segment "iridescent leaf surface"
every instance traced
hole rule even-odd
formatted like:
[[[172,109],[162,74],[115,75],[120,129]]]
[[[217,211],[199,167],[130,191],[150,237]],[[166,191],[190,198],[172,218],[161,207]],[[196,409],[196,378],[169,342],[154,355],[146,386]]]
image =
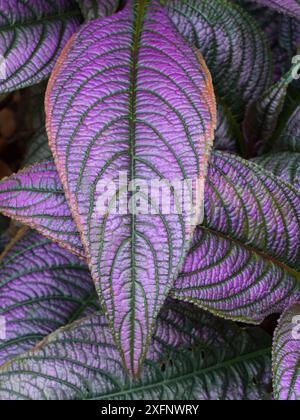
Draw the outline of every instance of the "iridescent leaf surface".
[[[46,239],[33,231],[28,231],[14,241],[1,258],[0,265],[0,309],[1,327],[5,321],[5,334],[1,334],[0,341],[0,365],[35,346],[41,339],[60,327],[92,313],[99,308],[97,301],[96,292],[86,264],[72,254],[63,249],[58,245]]]
[[[220,316],[246,322],[261,323],[267,315],[274,313],[281,313],[287,306],[300,300],[300,192],[253,163],[245,161],[239,158],[217,152],[211,161],[205,196],[205,210],[206,214],[205,227],[199,228],[194,238],[194,242],[183,269],[172,292],[176,298],[192,302]]]
[[[279,177],[283,179],[294,187],[300,190],[300,153],[284,152],[279,152],[277,153],[272,153],[264,155],[255,159],[256,163],[262,166],[266,169],[272,172]]]
[[[251,329],[241,329],[236,325],[216,319],[208,314],[177,303],[165,307],[159,317],[158,323],[141,378],[137,380],[130,379],[122,367],[122,362],[104,316],[96,315],[57,332],[50,336],[34,350],[18,358],[0,370],[0,399],[15,400],[91,400],[95,399],[104,400],[200,400],[262,400],[270,398],[269,387],[271,380],[270,356],[271,350],[270,338],[260,331]]]
[[[283,311],[287,306],[299,299],[300,278],[298,273],[299,267],[299,226],[300,192],[296,190],[268,172],[253,163],[215,151],[210,162],[205,199],[205,228],[199,228],[194,237],[192,250],[189,254],[182,273],[177,280],[171,293],[178,298],[191,301],[224,317],[258,323],[270,314]],[[77,232],[57,173],[53,170],[52,174],[60,194],[66,216],[66,222],[75,233]],[[45,193],[51,197],[51,190]]]
[[[263,94],[272,81],[271,68],[272,61],[266,37],[253,18],[239,6],[227,1],[219,0],[166,0],[166,7],[169,14],[179,31],[194,45],[201,51],[212,74],[215,88],[217,93],[230,107],[236,115],[241,116],[246,106]]]
[[[0,56],[1,60],[0,71],[0,93],[11,91],[35,84],[48,77],[54,66],[63,48],[68,40],[80,24],[80,10],[74,0],[58,0],[54,2],[49,0],[32,0],[28,1],[12,0],[2,0],[0,3]]]
[[[277,11],[282,13],[291,15],[300,19],[300,0],[251,0],[269,7]]]
[[[277,400],[300,400],[300,305],[298,304],[287,309],[280,319],[278,327],[275,333],[273,345],[273,371],[274,395]]]
[[[84,256],[83,247],[81,242],[79,233],[73,220],[70,216],[70,210],[68,206],[62,186],[53,161],[50,161],[35,165],[16,174],[0,182],[0,212],[37,230],[42,234],[51,239],[59,243],[72,252],[80,256]]]
[[[293,152],[300,153],[300,104],[294,111],[291,115],[282,129],[280,135],[277,139],[272,145],[272,151],[288,151]]]
[[[216,116],[215,103],[210,75],[202,58],[194,52],[182,38],[164,11],[156,1],[129,1],[122,11],[104,20],[94,20],[83,26],[65,50],[52,76],[46,100],[48,136],[57,167],[88,256],[89,264],[98,292],[126,366],[132,374],[138,375],[147,350],[157,315],[183,263],[196,223],[200,218],[200,206],[196,206],[198,214],[178,210],[178,193],[171,191],[171,203],[175,208],[174,214],[167,214],[154,200],[150,200],[147,191],[153,181],[169,183],[186,180],[194,180],[203,189],[209,153],[211,149]],[[102,201],[109,183],[113,190],[108,206]],[[136,196],[133,191],[142,184],[142,192]],[[194,192],[191,188],[185,198],[189,200]]]

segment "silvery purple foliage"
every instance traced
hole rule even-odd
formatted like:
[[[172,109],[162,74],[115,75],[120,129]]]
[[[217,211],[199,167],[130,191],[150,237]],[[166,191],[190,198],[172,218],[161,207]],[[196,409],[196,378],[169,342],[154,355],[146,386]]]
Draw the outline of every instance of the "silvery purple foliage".
[[[274,385],[274,390],[275,398],[279,400],[300,400],[300,327],[300,305],[298,304],[287,309],[282,316],[280,320],[275,334],[273,346],[273,363]]]
[[[0,57],[1,61],[0,88],[0,93],[8,92],[38,83],[49,76],[63,48],[70,37],[78,28],[80,24],[80,14],[76,4],[75,0],[58,0],[54,2],[47,0],[30,0],[25,2],[18,0],[1,0],[0,5]]]
[[[0,290],[0,400],[182,400],[271,400],[300,400],[300,113],[299,0],[59,0],[0,1],[0,94],[31,86],[22,93],[30,105],[24,112],[32,136],[20,171],[0,181]],[[182,197],[175,188],[192,179],[183,199],[198,197],[192,212],[179,204]],[[149,187],[154,180],[162,183],[157,196],[149,198]],[[112,182],[117,182],[124,182],[107,198]],[[168,190],[169,210],[160,207]]]

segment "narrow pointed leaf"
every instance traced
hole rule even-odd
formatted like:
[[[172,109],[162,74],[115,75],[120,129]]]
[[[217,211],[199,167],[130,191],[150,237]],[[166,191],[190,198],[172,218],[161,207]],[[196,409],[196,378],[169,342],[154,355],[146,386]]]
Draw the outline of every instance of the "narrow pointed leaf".
[[[256,2],[269,7],[279,12],[290,15],[296,17],[300,19],[300,0],[251,0]]]
[[[86,20],[90,20],[98,18],[103,18],[111,15],[116,12],[120,3],[120,0],[77,0],[78,3]]]
[[[137,375],[145,357],[157,315],[182,265],[194,229],[189,213],[165,215],[146,195],[140,194],[141,205],[149,206],[145,214],[136,214],[134,207],[134,194],[124,190],[133,182],[140,179],[149,186],[151,181],[164,179],[168,182],[187,179],[194,180],[203,186],[215,126],[216,112],[211,78],[201,57],[197,56],[183,39],[156,1],[129,1],[123,11],[103,20],[90,21],[73,38],[64,52],[50,82],[46,101],[48,134],[58,170],[87,253],[90,267],[102,304],[105,309],[126,366],[132,374]],[[103,185],[113,181],[117,186],[122,173],[127,178],[119,195],[121,200],[131,200],[128,207],[118,213],[100,206]],[[171,202],[175,204],[177,197],[172,193]]]
[[[272,81],[270,51],[264,34],[252,17],[238,6],[229,1],[220,0],[166,0],[166,7],[169,14],[179,31],[194,45],[201,51],[213,76],[214,84],[217,93],[230,107],[236,116],[242,116],[247,105],[263,94]]]
[[[57,242],[70,251],[80,256],[85,255],[79,233],[71,215],[57,171],[53,161],[50,161],[35,165],[16,174],[0,182],[0,212],[37,230],[42,234],[51,239]]]
[[[277,400],[300,400],[300,327],[300,305],[298,304],[287,309],[280,319],[278,327],[275,333],[273,345],[273,369],[274,395]]]
[[[0,337],[0,365],[35,346],[40,340],[61,326],[92,313],[98,308],[96,293],[88,268],[82,261],[59,246],[32,231],[27,231],[9,247],[0,262],[0,314],[1,320],[5,319],[5,338]]]
[[[270,357],[271,349],[270,339],[262,331],[250,329],[243,330],[233,324],[216,319],[210,315],[190,307],[177,303],[166,306],[159,317],[157,328],[141,378],[137,380],[130,380],[124,370],[105,317],[96,315],[57,332],[50,336],[34,350],[18,358],[0,370],[0,399],[11,400],[145,400],[184,400],[188,398],[192,400],[263,400],[271,398],[268,390],[271,379]]]
[[[48,77],[65,44],[80,24],[80,10],[74,0],[58,0],[54,2],[40,0],[21,2],[18,0],[2,0],[0,4],[0,56],[4,58],[1,63],[0,93],[11,91],[35,84]]]

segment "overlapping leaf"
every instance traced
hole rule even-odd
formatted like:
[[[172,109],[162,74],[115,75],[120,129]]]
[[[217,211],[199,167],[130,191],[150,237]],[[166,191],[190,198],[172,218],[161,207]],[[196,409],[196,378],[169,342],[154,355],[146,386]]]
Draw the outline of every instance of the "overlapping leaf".
[[[246,322],[260,323],[269,314],[280,312],[300,299],[300,277],[299,273],[300,261],[300,193],[276,177],[250,162],[244,161],[237,157],[217,153],[211,162],[205,197],[206,228],[199,228],[194,238],[194,243],[188,256],[182,273],[179,277],[172,292],[177,298],[192,302],[220,316]]]
[[[287,121],[284,125],[279,136],[276,140],[272,145],[272,151],[288,151],[298,153],[300,153],[300,104],[290,116]]]
[[[178,278],[171,293],[178,298],[193,302],[223,317],[254,323],[258,323],[271,313],[281,312],[300,297],[299,254],[299,228],[300,192],[253,163],[245,161],[239,158],[215,151],[210,162],[205,199],[205,227],[199,228],[194,237],[192,250],[189,254],[182,273]],[[74,223],[57,174],[54,169],[45,179],[39,178],[39,187],[51,202],[51,192],[44,187],[50,176],[54,176],[54,181],[60,194],[63,213],[67,216],[65,222],[75,234],[77,231]],[[0,188],[6,188],[6,180]]]
[[[120,3],[120,0],[76,0],[79,4],[83,14],[86,20],[90,20],[98,18],[101,18],[112,15],[115,11],[116,12]]]
[[[70,216],[70,210],[67,204],[64,192],[53,161],[49,161],[36,165],[24,170],[0,183],[0,209],[2,213],[35,229],[47,237],[59,243],[72,252],[80,256],[84,255],[83,249],[79,233],[73,220]]]
[[[273,346],[273,369],[274,395],[277,400],[300,400],[300,317],[300,305],[298,304],[287,309],[287,310],[282,316],[275,334]]]
[[[93,277],[127,368],[136,376],[145,357],[158,312],[182,265],[194,228],[187,213],[166,215],[146,195],[140,194],[140,204],[149,207],[146,214],[136,214],[133,193],[126,190],[128,183],[143,179],[144,184],[164,179],[168,182],[186,179],[198,180],[203,186],[215,125],[215,104],[210,76],[201,57],[197,56],[183,39],[156,1],[129,1],[122,11],[104,20],[94,20],[85,25],[69,44],[53,74],[46,101],[48,133],[57,168],[62,179],[72,212],[82,236]],[[129,206],[118,213],[98,205],[108,181],[118,183],[121,173],[127,177],[119,194],[120,202],[129,199]],[[171,201],[176,208],[177,197],[173,191]],[[109,205],[115,200],[111,196]]]
[[[30,349],[45,336],[68,323],[92,313],[99,308],[97,301],[96,292],[88,269],[85,263],[56,244],[46,239],[33,231],[27,231],[9,247],[0,262],[0,313],[1,321],[5,320],[5,339],[1,333],[0,344],[0,366],[14,357]]]
[[[266,38],[254,19],[237,5],[227,1],[218,0],[166,0],[166,7],[170,16],[180,32],[194,45],[201,51],[213,76],[214,84],[217,93],[231,108],[236,115],[241,116],[246,106],[260,96],[270,85],[272,78],[271,72],[272,64]]]
[[[276,10],[277,11],[287,14],[291,15],[300,19],[300,1],[298,0],[252,0]]]
[[[217,112],[218,117],[217,122],[217,127],[215,133],[214,148],[218,150],[222,150],[233,153],[237,153],[239,151],[239,147],[243,142],[239,141],[241,134],[238,125],[237,125],[233,116],[228,108],[220,103],[218,103]]]
[[[269,384],[271,380],[270,357],[270,338],[258,330],[242,330],[234,324],[215,319],[210,315],[177,303],[166,306],[160,316],[143,374],[139,380],[131,380],[123,369],[121,360],[105,318],[99,314],[54,333],[34,350],[18,358],[0,370],[0,399],[19,400],[71,400],[75,399],[86,400],[98,399],[109,400],[117,399],[150,400],[229,400],[248,400],[269,399]]]
[[[0,93],[18,89],[35,84],[49,76],[52,69],[64,46],[70,37],[79,26],[80,22],[80,11],[77,6],[75,0],[59,0],[54,2],[49,0],[34,0],[23,2],[16,0],[2,0],[0,4],[0,48],[1,66]]]

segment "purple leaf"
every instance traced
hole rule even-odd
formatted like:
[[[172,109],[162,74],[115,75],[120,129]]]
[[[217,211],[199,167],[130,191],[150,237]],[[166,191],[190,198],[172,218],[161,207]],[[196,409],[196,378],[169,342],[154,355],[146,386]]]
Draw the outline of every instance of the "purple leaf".
[[[106,17],[111,15],[117,11],[120,1],[121,0],[77,0],[84,16],[86,20],[91,20],[93,19]]]
[[[280,136],[276,140],[272,146],[272,151],[289,151],[295,153],[300,153],[300,104],[292,113],[288,119],[286,124],[282,128]]]
[[[264,155],[253,160],[258,164],[262,166],[273,173],[277,176],[281,178],[294,187],[300,190],[300,153],[284,152],[280,152],[278,153],[272,153]]]
[[[19,239],[12,244],[1,258],[0,265],[0,317],[1,321],[5,320],[5,339],[1,334],[0,341],[0,365],[33,347],[45,336],[68,323],[92,313],[99,308],[94,286],[87,267],[82,261],[59,246],[32,231],[27,231],[21,235]]]
[[[0,93],[11,91],[35,84],[48,77],[65,44],[80,24],[80,11],[74,0],[58,0],[54,2],[42,0],[27,1],[13,0],[2,0],[0,3],[0,56],[5,58],[1,65]]]
[[[274,395],[277,400],[300,400],[300,327],[300,305],[296,304],[288,309],[282,316],[277,329],[275,333],[273,345],[273,369]]]
[[[88,23],[72,38],[53,73],[46,100],[48,136],[57,167],[88,256],[89,264],[102,304],[106,312],[125,365],[134,376],[138,375],[147,351],[157,315],[183,263],[194,229],[194,223],[200,219],[200,207],[191,224],[191,215],[184,210],[182,214],[166,214],[144,195],[126,192],[129,184],[142,182],[149,187],[151,182],[165,180],[170,183],[186,179],[195,180],[200,187],[204,184],[208,158],[212,143],[216,110],[210,75],[201,57],[196,55],[183,39],[156,1],[130,1],[121,12],[103,20],[95,20]],[[114,191],[106,209],[102,197],[109,182],[116,186],[123,175],[121,194]],[[115,213],[111,208],[115,199],[120,206],[122,201],[130,199],[129,207]],[[136,214],[135,208],[137,199],[147,214]],[[171,191],[171,202],[176,208],[177,194]],[[190,199],[194,191],[190,190],[186,198]]]
[[[50,336],[33,350],[19,357],[0,370],[0,400],[6,400],[156,400],[186,400],[187,396],[192,400],[263,400],[271,398],[268,390],[271,379],[271,369],[270,365],[271,341],[267,335],[258,329],[242,329],[231,323],[216,319],[208,314],[188,306],[177,303],[166,305],[159,317],[156,329],[141,378],[137,380],[130,380],[123,368],[121,359],[105,317],[101,315],[95,315],[58,331]]]
[[[238,142],[241,134],[238,125],[230,111],[227,107],[220,103],[218,103],[217,112],[218,117],[217,120],[217,126],[215,134],[214,149],[226,151],[232,153],[238,153],[239,149],[239,146],[242,146],[242,142]]]
[[[194,237],[192,250],[188,256],[182,273],[177,280],[171,293],[178,298],[193,302],[223,317],[241,320],[252,323],[258,323],[271,313],[281,312],[291,303],[295,302],[299,297],[299,231],[300,193],[256,165],[236,157],[215,151],[211,159],[205,197],[205,207],[206,219],[204,228],[199,228]],[[53,171],[40,181],[40,186],[46,197],[51,197],[51,191],[44,187],[50,176],[56,177],[54,181],[60,194],[66,222],[76,234],[77,230],[72,218],[57,172]]]
[[[270,314],[280,312],[300,299],[300,191],[296,191],[290,186],[253,163],[245,161],[237,157],[218,153],[211,159],[205,197],[205,205],[206,219],[204,228],[199,228],[194,238],[194,242],[182,272],[177,281],[172,293],[176,298],[194,303],[222,317],[253,323],[260,323]]]
[[[293,16],[300,19],[300,1],[298,0],[251,0],[256,2],[269,7],[279,12]]]
[[[170,16],[178,29],[188,41],[201,51],[212,74],[215,88],[217,95],[222,98],[237,116],[242,116],[247,105],[259,97],[268,88],[272,81],[271,66],[272,61],[265,35],[257,25],[254,19],[239,6],[223,0],[170,0],[166,0],[166,7]]]
[[[66,201],[65,195],[55,166],[52,160],[35,165],[16,174],[0,182],[0,212],[37,230],[42,234],[51,239],[57,242],[70,251],[82,257],[85,255],[79,233],[73,220],[70,214],[70,210]]]

